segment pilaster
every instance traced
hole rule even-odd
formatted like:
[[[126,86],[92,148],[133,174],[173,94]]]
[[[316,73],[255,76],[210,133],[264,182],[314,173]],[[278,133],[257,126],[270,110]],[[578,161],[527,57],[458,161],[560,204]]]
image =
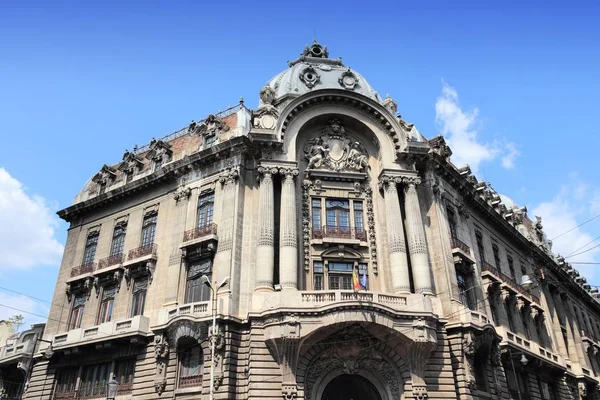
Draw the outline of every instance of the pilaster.
[[[280,168],[279,171],[283,178],[281,194],[280,240],[280,281],[283,289],[297,289],[298,264],[298,249],[296,203],[295,178],[299,173],[297,168],[291,168]]]
[[[218,180],[222,185],[221,197],[222,196],[221,202],[222,206],[221,219],[219,226],[219,240],[214,261],[214,280],[219,283],[230,274],[232,255],[234,231],[235,190],[239,173],[238,169],[234,167],[225,172]]]

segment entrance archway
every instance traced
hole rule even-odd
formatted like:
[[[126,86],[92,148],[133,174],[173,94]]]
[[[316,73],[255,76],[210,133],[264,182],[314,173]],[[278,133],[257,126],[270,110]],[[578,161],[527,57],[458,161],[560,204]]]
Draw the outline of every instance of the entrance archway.
[[[343,374],[330,381],[326,387],[320,400],[383,400],[375,386],[370,381],[363,377],[358,375],[353,375]]]

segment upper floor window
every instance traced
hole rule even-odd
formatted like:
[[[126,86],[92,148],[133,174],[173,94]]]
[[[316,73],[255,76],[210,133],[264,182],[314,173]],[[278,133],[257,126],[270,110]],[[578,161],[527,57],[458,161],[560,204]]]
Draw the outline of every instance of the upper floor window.
[[[561,329],[562,335],[565,345],[565,347],[567,355],[569,355],[569,342],[568,337],[567,330],[565,326],[561,324]]]
[[[554,382],[540,379],[538,381],[540,389],[540,393],[542,400],[556,400],[559,398],[557,392],[556,387]]]
[[[98,232],[94,232],[89,234],[87,238],[84,252],[83,261],[83,265],[88,265],[93,263],[95,257],[98,241],[99,236]]]
[[[492,317],[495,326],[501,326],[500,321],[496,304],[494,299],[490,297],[489,300],[489,304]]]
[[[522,263],[520,266],[521,276],[525,276],[528,275],[526,268]]]
[[[212,134],[206,135],[204,138],[204,147],[205,149],[211,147],[216,144],[217,139],[217,135],[214,133]]]
[[[79,393],[82,398],[105,397],[107,385],[109,378],[111,362],[92,365],[84,366],[82,370],[81,381]]]
[[[486,351],[480,348],[476,352],[474,356],[474,365],[475,379],[477,390],[487,392],[488,390],[487,356]]]
[[[510,255],[508,256],[507,257],[507,262],[510,275],[510,278],[511,276],[514,280],[516,277],[516,275],[514,267],[514,263],[513,259]]]
[[[342,230],[349,230],[350,226],[350,214],[349,201],[345,200],[326,200],[326,224],[328,228],[334,228]]]
[[[212,193],[207,193],[200,196],[198,206],[197,215],[198,219],[197,224],[198,227],[205,227],[210,225],[213,223],[214,205],[214,192],[210,192]]]
[[[357,279],[361,289],[368,290],[369,285],[368,272],[368,265],[360,262],[356,268],[352,262],[329,262],[326,269],[322,261],[315,261],[313,264],[313,286],[314,290],[350,290],[355,289],[353,279]]]
[[[102,288],[102,295],[98,317],[97,325],[98,324],[111,321],[114,304],[115,297],[117,289],[115,285],[107,286]]]
[[[201,277],[205,274],[210,282],[212,279],[212,261],[209,259],[200,259],[198,260],[193,260],[189,262],[189,266],[187,274],[185,299],[186,303],[192,303],[202,301],[208,301],[210,298],[210,288],[202,282]]]
[[[155,236],[157,219],[157,215],[156,211],[146,215],[143,220],[142,231],[142,239],[141,246],[144,247],[153,244]]]
[[[493,254],[495,265],[493,266],[499,270],[501,270],[500,255],[498,246],[495,244],[493,244],[492,246],[493,252]]]
[[[68,327],[70,331],[72,329],[80,328],[81,326],[82,319],[85,308],[86,297],[86,293],[78,293],[75,297],[73,301]]]
[[[320,230],[322,226],[322,222],[321,215],[322,211],[321,206],[321,199],[313,199],[312,202],[312,221],[313,229],[316,230]]]
[[[114,228],[112,241],[110,255],[114,257],[123,253],[126,229],[125,225],[119,224]]]
[[[325,288],[323,278],[324,278],[324,274],[323,263],[321,262],[314,262],[313,265],[313,284],[314,290],[324,290]]]
[[[507,302],[506,305],[506,310],[507,318],[509,326],[509,330],[512,332],[517,332],[515,328],[514,313],[514,304],[511,302]]]
[[[485,262],[485,252],[483,242],[483,238],[481,232],[477,231],[476,232],[476,239],[479,256],[482,263]]]
[[[363,207],[363,202],[361,201],[354,201],[353,203],[354,215],[354,225],[357,232],[361,231],[361,233],[364,229]]]
[[[349,290],[353,289],[352,281],[353,265],[352,263],[342,263],[334,262],[328,264],[328,281],[330,290]]]
[[[450,232],[451,238],[457,239],[458,238],[457,233],[456,219],[454,211],[449,207],[447,209],[448,221]]]
[[[203,355],[202,348],[197,344],[192,345],[182,346],[183,348],[179,353],[179,362],[180,366],[179,371],[179,387],[182,388],[202,385],[203,361]]]
[[[132,304],[130,316],[133,317],[139,315],[143,315],[148,284],[148,277],[144,276],[136,279],[134,281],[133,287]]]
[[[460,299],[462,304],[472,310],[476,309],[475,308],[475,303],[473,300],[473,294],[471,281],[472,277],[468,274],[465,274],[457,271],[457,275],[456,273],[458,287],[460,294]]]

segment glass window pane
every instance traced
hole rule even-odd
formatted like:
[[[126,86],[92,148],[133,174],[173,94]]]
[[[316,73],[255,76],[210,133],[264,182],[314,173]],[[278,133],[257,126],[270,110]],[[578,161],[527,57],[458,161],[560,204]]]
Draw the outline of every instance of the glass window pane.
[[[343,271],[352,272],[353,268],[353,264],[351,263],[329,263],[328,269],[331,271]]]

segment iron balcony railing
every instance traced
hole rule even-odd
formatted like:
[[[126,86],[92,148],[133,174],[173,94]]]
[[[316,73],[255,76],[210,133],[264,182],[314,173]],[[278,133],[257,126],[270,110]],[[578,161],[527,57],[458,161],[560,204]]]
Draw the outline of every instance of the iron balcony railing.
[[[363,241],[367,241],[367,235],[366,231],[362,228],[358,228],[347,226],[324,226],[320,228],[313,228],[312,235],[312,239],[324,239],[328,238],[343,239],[351,239]]]
[[[85,274],[92,273],[95,269],[95,263],[86,263],[88,264],[83,264],[72,268],[70,276],[74,277]]]
[[[530,292],[517,283],[514,279],[504,274],[497,269],[486,261],[482,260],[481,265],[482,271],[488,271],[494,275],[513,290],[536,304],[540,305],[540,298],[536,295]]]
[[[452,248],[457,248],[463,251],[468,254],[470,253],[470,247],[463,242],[458,239],[458,238],[453,237],[451,238]]]
[[[128,254],[128,260],[133,260],[137,258],[143,257],[148,255],[152,255],[156,256],[157,252],[157,245],[153,243],[145,246],[143,246],[130,250]]]
[[[217,235],[217,224],[211,223],[212,224],[207,224],[184,232],[183,241],[185,242],[209,235]]]
[[[101,259],[98,264],[100,269],[106,268],[115,265],[122,263],[124,260],[124,256],[123,252],[118,254],[114,255]]]
[[[193,387],[198,386],[202,386],[203,374],[199,374],[197,375],[181,377],[180,376],[179,383],[179,387],[182,388]]]

